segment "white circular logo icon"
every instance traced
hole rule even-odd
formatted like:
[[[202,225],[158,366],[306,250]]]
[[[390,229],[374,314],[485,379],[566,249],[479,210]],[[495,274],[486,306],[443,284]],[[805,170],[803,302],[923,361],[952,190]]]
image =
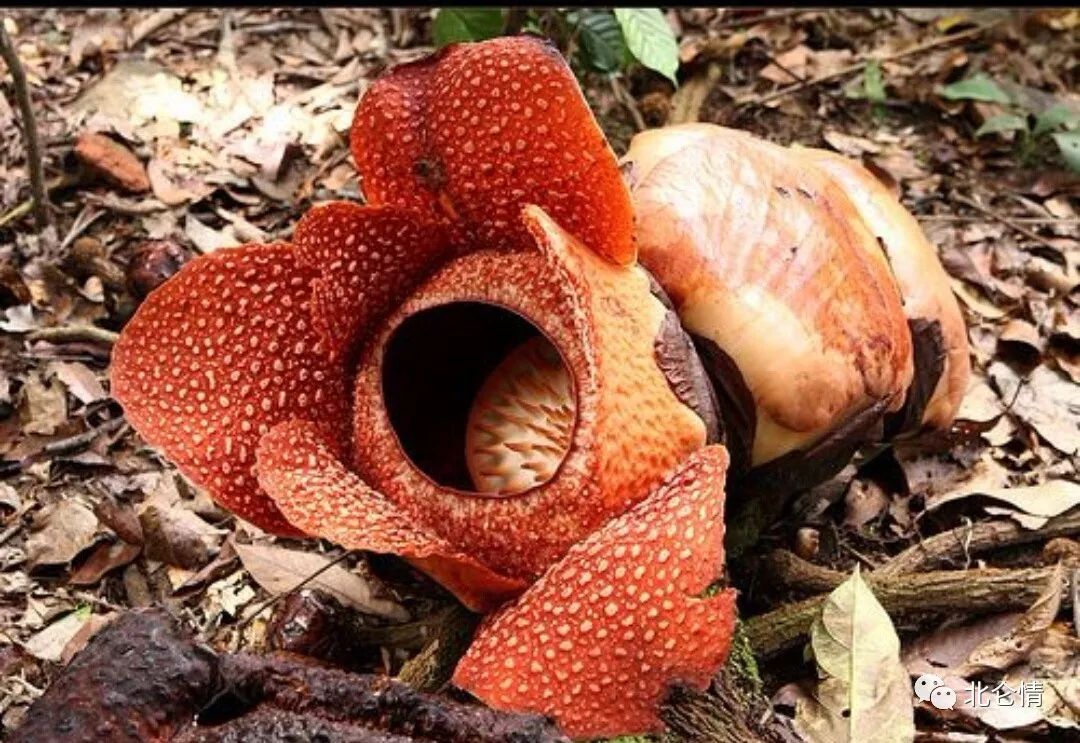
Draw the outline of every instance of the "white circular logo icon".
[[[931,694],[935,688],[943,686],[944,682],[941,678],[933,674],[924,674],[917,679],[914,684],[914,693],[921,701],[925,702],[930,701]]]
[[[936,688],[931,692],[930,699],[931,703],[937,708],[942,710],[947,709],[953,709],[956,701],[956,694],[953,689],[943,685]]]

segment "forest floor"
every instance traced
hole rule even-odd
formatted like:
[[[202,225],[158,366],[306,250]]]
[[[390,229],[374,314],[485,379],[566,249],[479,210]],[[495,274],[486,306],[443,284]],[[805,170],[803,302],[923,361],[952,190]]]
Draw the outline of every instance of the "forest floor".
[[[420,10],[107,10],[11,10],[5,23],[29,78],[56,226],[38,230],[30,207],[26,150],[10,76],[0,79],[0,578],[0,730],[11,731],[60,667],[112,618],[129,607],[164,605],[219,649],[263,646],[269,598],[326,564],[337,551],[313,541],[273,539],[217,508],[134,433],[109,395],[107,372],[111,342],[156,277],[172,260],[246,242],[288,239],[299,217],[316,202],[360,197],[346,137],[358,96],[387,66],[431,52],[431,12]],[[996,603],[1011,614],[993,614],[959,588],[934,607],[901,595],[891,607],[909,670],[966,667],[969,679],[1056,679],[1063,703],[1045,714],[1020,708],[916,709],[919,729],[974,742],[1008,729],[1013,739],[1045,739],[1080,723],[1080,558],[1077,463],[1080,423],[1080,176],[1067,169],[1050,136],[1012,132],[974,136],[981,124],[1004,112],[1036,117],[1057,105],[1080,112],[1078,11],[847,10],[779,12],[773,19],[708,8],[668,12],[680,42],[680,88],[644,69],[617,76],[582,73],[587,96],[618,155],[639,127],[698,120],[746,129],[773,141],[829,148],[860,159],[896,190],[940,252],[969,325],[975,376],[951,434],[897,445],[804,496],[734,570],[744,616],[759,614],[823,591],[833,575],[873,569],[938,533],[955,537],[915,563],[919,570],[1005,570],[1011,579],[1043,582]],[[391,560],[353,559],[333,566],[313,582],[377,624],[433,612],[445,599]],[[759,654],[766,690],[782,709],[815,672],[790,645]],[[939,88],[981,71],[1009,93],[1012,104],[945,98]],[[119,141],[137,165],[103,176],[101,143],[79,138],[92,131]],[[370,667],[394,672],[412,651],[386,646],[370,656]],[[1035,651],[1006,652],[1022,626]]]

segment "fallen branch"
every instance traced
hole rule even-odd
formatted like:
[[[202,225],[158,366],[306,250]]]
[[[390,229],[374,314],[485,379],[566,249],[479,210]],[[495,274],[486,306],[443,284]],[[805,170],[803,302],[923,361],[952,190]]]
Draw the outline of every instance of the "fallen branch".
[[[999,23],[993,22],[952,35],[932,40],[886,56],[863,60],[836,71],[825,74],[763,95],[747,97],[736,102],[736,105],[760,105],[787,95],[862,71],[871,60],[881,63],[895,61],[934,49],[977,37]]]
[[[30,177],[36,223],[38,228],[42,229],[52,224],[52,213],[44,180],[42,158],[37,126],[25,73],[15,48],[2,22],[0,22],[0,57],[5,61],[12,78],[14,92],[22,121],[27,152],[27,164]]]
[[[1080,534],[1080,510],[1052,518],[1039,529],[1026,529],[1011,520],[985,522],[958,527],[931,537],[904,550],[873,572],[876,576],[917,572],[939,566],[951,560],[960,559],[992,549],[1025,544],[1061,537],[1069,537]]]
[[[990,613],[1028,608],[1042,593],[1054,567],[1023,569],[982,569],[887,575],[869,574],[866,579],[880,603],[891,616],[931,613],[968,614]],[[826,596],[819,595],[746,620],[747,636],[758,657],[769,657],[795,646],[806,636],[814,619],[819,615]],[[791,554],[791,558],[804,564],[796,564],[789,558],[783,558],[799,571],[798,580],[806,580],[805,587],[824,592],[832,590],[847,578],[845,574],[808,563]]]

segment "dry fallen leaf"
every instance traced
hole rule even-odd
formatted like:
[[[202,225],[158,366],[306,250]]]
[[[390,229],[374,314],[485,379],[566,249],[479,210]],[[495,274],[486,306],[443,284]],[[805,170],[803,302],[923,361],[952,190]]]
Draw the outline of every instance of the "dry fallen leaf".
[[[25,643],[24,647],[31,655],[42,660],[53,662],[60,662],[65,647],[91,619],[93,609],[88,605],[84,605],[61,618],[34,635]]]
[[[177,206],[192,200],[196,194],[174,183],[169,177],[161,160],[156,158],[150,160],[146,168],[150,186],[156,198],[168,206]]]
[[[97,584],[105,575],[115,569],[129,564],[139,555],[142,550],[141,546],[131,544],[122,540],[111,542],[102,542],[95,547],[88,557],[72,574],[68,580],[68,585],[85,586]]]
[[[808,741],[815,743],[909,743],[915,735],[911,685],[907,672],[900,660],[900,642],[890,619],[856,569],[855,573],[829,595],[811,629],[811,646],[821,679],[814,693],[799,698],[796,703],[795,729]]]
[[[1076,700],[1080,687],[1070,682],[1077,677],[1080,642],[1055,628],[1053,621],[1060,607],[1065,580],[1063,568],[1059,563],[1041,595],[1026,612],[996,615],[957,626],[944,627],[916,641],[903,655],[910,675],[934,674],[956,693],[956,711],[998,730],[1004,730],[1028,726],[1042,719],[1064,727],[1075,726],[1075,712],[1070,722],[1068,700]],[[1019,694],[1020,683],[1029,685],[1038,678],[1045,688],[1042,704],[1024,703]],[[998,684],[981,682],[981,677],[987,672],[1009,671],[1002,680],[1005,684],[998,693],[990,693]],[[980,699],[973,699],[973,682],[978,680],[983,685]],[[935,712],[929,705],[924,705],[928,712]]]
[[[89,404],[109,397],[94,371],[84,364],[77,362],[52,362],[48,368],[67,388],[74,397],[84,404]]]
[[[1053,447],[1064,454],[1073,455],[1080,451],[1080,428],[1076,424],[1080,417],[1080,387],[1064,376],[1044,365],[1037,366],[1026,379],[1022,379],[1011,367],[1002,362],[994,362],[987,371],[1006,405]]]
[[[185,222],[184,230],[187,236],[200,252],[209,253],[220,248],[237,246],[242,243],[234,237],[232,225],[227,225],[221,232],[206,225],[188,213]]]
[[[226,531],[213,526],[182,505],[162,506],[147,501],[140,512],[139,519],[143,531],[144,549],[147,558],[190,570],[195,570],[206,564],[217,552]]]
[[[91,509],[74,499],[67,499],[60,502],[38,515],[32,528],[32,533],[26,543],[28,569],[32,570],[39,566],[67,564],[83,551],[94,543],[98,528],[98,520]]]
[[[53,434],[59,426],[67,420],[67,400],[62,386],[51,382],[47,384],[43,383],[39,375],[34,373],[27,378],[22,389],[22,430],[27,433],[47,435]]]
[[[307,578],[326,566],[332,560],[324,555],[262,544],[244,545],[238,543],[234,545],[244,567],[261,587],[274,595],[291,591]],[[377,597],[371,585],[368,581],[339,564],[329,568],[310,581],[306,585],[328,591],[344,604],[365,612],[401,621],[408,619],[408,612],[396,602]]]

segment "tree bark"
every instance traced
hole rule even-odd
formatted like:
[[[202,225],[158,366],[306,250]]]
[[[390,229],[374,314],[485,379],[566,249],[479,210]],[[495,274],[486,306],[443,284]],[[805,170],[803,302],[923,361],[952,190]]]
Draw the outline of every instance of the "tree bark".
[[[876,572],[866,575],[867,582],[886,611],[893,616],[930,613],[974,614],[1026,609],[1039,597],[1054,573],[1054,567],[1023,569],[985,569],[880,575]],[[746,621],[746,633],[757,657],[769,657],[797,645],[806,635],[826,598],[826,594],[849,577],[843,573],[811,564],[792,554],[778,551],[769,557],[770,567],[782,585],[820,592],[819,596],[784,606]]]

